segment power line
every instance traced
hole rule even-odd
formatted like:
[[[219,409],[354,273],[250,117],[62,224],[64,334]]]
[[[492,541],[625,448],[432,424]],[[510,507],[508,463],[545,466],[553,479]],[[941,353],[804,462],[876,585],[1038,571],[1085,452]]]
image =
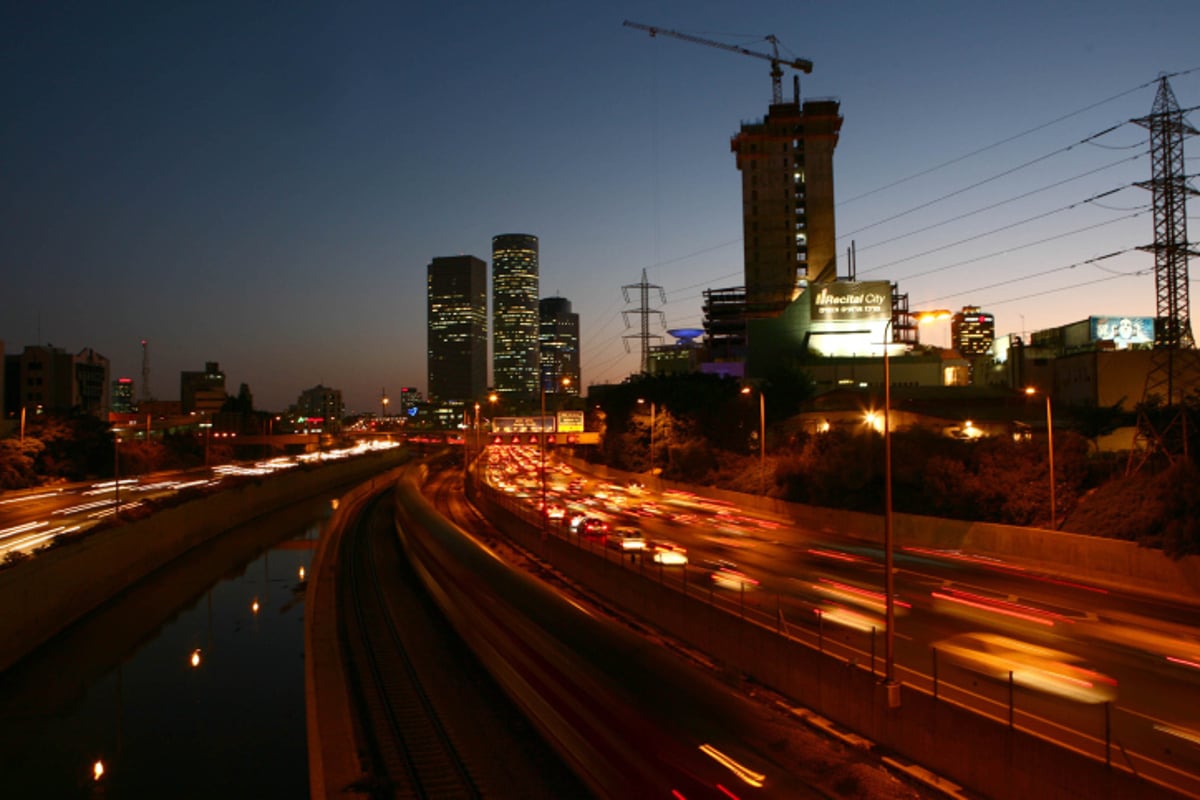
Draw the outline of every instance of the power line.
[[[1137,247],[1130,247],[1073,263],[983,286],[973,288],[938,297],[921,300],[916,305],[934,304],[965,295],[974,294],[1003,286],[1035,279],[1089,265],[1096,266],[1097,262],[1135,251]],[[989,306],[1020,299],[1025,299],[1075,288],[1121,277],[1132,277],[1145,273],[1140,270],[1133,273],[1114,273],[1105,278],[1050,290],[1046,290],[1021,297],[1002,301],[988,301]]]
[[[877,188],[869,190],[853,197],[837,202],[839,207],[889,189],[991,150],[1096,108],[1158,83],[1158,78],[1149,81],[1087,106],[975,150],[924,169]],[[1168,77],[1187,75],[1200,69],[1196,67],[1181,72],[1171,73]]]
[[[1059,155],[1063,154],[1090,140],[1104,135],[1128,123],[1122,122],[1076,142],[1025,162],[984,179],[875,222],[868,224],[837,238],[841,240],[890,222],[922,209],[929,207],[1037,164]]]
[[[1094,199],[1114,193],[1128,187],[1122,187],[1099,194],[1092,198],[1037,215],[937,247],[888,262],[872,269],[860,271],[863,275],[917,259],[1032,222],[1069,210],[1089,202]],[[1142,206],[1136,212],[1092,225],[1087,226],[1022,245],[1007,248],[999,253],[1009,252],[1052,241],[1082,232],[1102,227],[1139,216],[1150,206]],[[950,266],[959,266],[993,256],[985,256],[958,263]],[[950,268],[942,267],[930,272],[907,276],[909,279]]]
[[[997,202],[917,229],[911,230],[893,237],[863,246],[856,246],[856,252],[862,252],[934,229],[955,222],[960,221],[974,215],[995,209],[1009,203],[1025,199],[1039,193],[1062,186],[1068,183],[1144,157],[1147,153],[1143,152],[1047,185]]]

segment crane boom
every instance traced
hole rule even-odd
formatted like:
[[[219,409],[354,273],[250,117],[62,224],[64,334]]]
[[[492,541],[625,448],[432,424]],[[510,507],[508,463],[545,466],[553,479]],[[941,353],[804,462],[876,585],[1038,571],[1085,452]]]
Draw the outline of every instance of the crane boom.
[[[772,94],[774,105],[782,102],[781,80],[782,76],[781,64],[806,73],[812,73],[813,63],[805,59],[793,59],[781,58],[778,53],[778,39],[772,35],[764,37],[772,46],[773,54],[760,53],[740,46],[720,42],[668,29],[651,26],[625,20],[623,26],[647,31],[651,37],[662,35],[763,59],[771,62]]]

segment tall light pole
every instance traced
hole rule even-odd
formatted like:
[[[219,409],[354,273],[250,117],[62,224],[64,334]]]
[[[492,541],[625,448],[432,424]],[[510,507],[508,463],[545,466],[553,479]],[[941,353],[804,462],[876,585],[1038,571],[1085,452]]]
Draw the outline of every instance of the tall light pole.
[[[1052,424],[1052,410],[1050,394],[1047,390],[1045,394],[1046,404],[1046,418],[1048,442],[1048,457],[1051,530],[1057,530],[1056,500],[1056,476],[1055,472]],[[1029,397],[1037,393],[1037,389],[1033,387],[1026,387],[1025,392]]]
[[[766,495],[765,439],[765,396],[760,387],[758,393],[759,398],[760,424],[760,494]],[[752,390],[750,386],[746,386],[741,389],[741,393],[747,395],[751,394]]]
[[[389,402],[389,398],[386,394],[386,388],[381,389],[381,424],[386,422],[387,413],[386,413]]]
[[[894,632],[895,610],[894,571],[894,541],[891,434],[890,417],[891,394],[890,365],[890,345],[888,334],[895,320],[894,314],[888,319],[883,332],[884,395],[883,426],[885,453],[885,530],[884,534],[885,564],[885,684],[889,709],[899,707],[900,703],[899,685],[895,677],[895,649]],[[911,317],[919,323],[948,317],[951,312],[944,310],[914,313]]]
[[[653,478],[655,474],[655,452],[656,402],[650,401],[650,436],[649,455],[650,477]],[[644,404],[645,400],[639,397],[638,404]]]
[[[541,480],[541,515],[543,538],[545,537],[548,523],[548,510],[546,505],[547,497],[547,486],[545,461],[546,449],[546,438],[545,425],[546,409],[545,405],[546,397],[546,388],[543,382],[541,394],[541,415],[539,423],[540,466]],[[570,377],[562,377],[561,382],[561,387],[566,388],[572,383]]]

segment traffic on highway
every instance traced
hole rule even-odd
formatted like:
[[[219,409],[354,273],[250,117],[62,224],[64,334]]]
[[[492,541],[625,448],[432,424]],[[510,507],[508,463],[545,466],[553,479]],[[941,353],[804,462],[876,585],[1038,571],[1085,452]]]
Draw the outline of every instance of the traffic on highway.
[[[900,547],[895,554],[895,660],[899,680],[1070,746],[1106,758],[1121,757],[1135,770],[1169,786],[1200,795],[1200,629],[1200,609],[1171,599],[1142,596],[1032,572],[996,559],[952,551]],[[689,592],[703,586],[713,601],[777,626],[792,635],[876,669],[885,632],[883,549],[868,539],[808,528],[795,520],[730,501],[633,479],[611,480],[585,473],[586,466],[544,455],[533,445],[486,448],[477,468],[484,483],[541,519],[546,531],[600,552],[619,552],[630,570],[649,571]]]

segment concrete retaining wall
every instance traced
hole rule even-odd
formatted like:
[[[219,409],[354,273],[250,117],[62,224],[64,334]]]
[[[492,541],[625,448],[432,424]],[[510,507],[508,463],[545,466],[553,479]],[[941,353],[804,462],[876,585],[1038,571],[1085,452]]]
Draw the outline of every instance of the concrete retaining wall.
[[[1050,575],[1077,580],[1111,588],[1131,590],[1200,605],[1200,555],[1172,560],[1156,549],[1140,547],[1136,543],[1035,528],[992,524],[896,513],[893,518],[895,547],[918,547],[953,550],[972,555],[999,558],[1011,564]],[[718,499],[725,499],[794,520],[798,526],[821,532],[852,537],[882,545],[884,538],[883,516],[807,505],[706,487],[703,494]],[[578,461],[574,465],[619,483],[632,478],[646,480],[644,476]],[[654,488],[696,491],[696,486],[649,479]]]
[[[296,501],[387,469],[401,462],[401,447],[313,468],[297,468],[239,488],[224,491],[165,510],[141,520],[91,534],[0,571],[0,672],[46,641],[129,586],[203,542],[235,526]]]

